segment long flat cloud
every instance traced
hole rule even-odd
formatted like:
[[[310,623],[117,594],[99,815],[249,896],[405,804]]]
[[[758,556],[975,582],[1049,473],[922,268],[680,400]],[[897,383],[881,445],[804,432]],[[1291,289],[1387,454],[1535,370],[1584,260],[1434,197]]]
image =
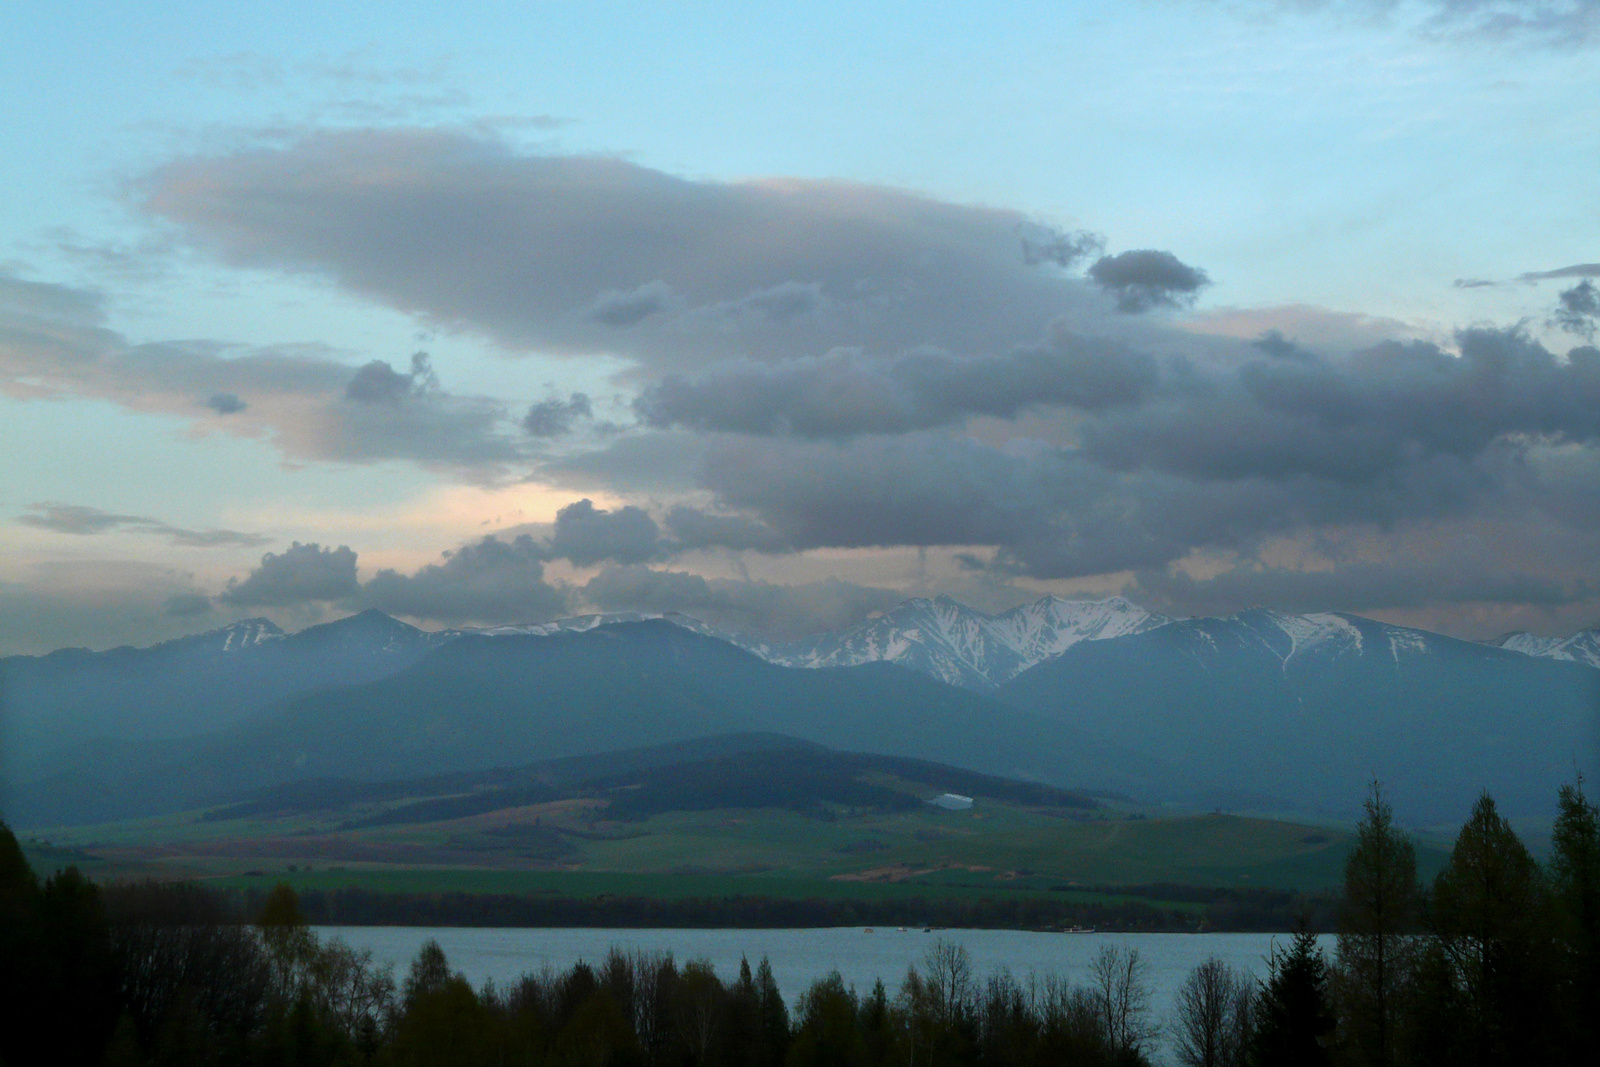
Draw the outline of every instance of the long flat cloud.
[[[149,517],[114,513],[90,506],[44,502],[33,505],[31,512],[16,519],[20,524],[50,531],[78,536],[90,536],[118,531],[128,531],[164,537],[173,545],[190,548],[240,546],[251,547],[267,543],[270,539],[261,535],[224,529],[190,530]]]
[[[684,179],[611,157],[525,155],[475,135],[425,129],[313,134],[285,147],[176,161],[154,174],[147,208],[235,263],[305,271],[333,277],[349,290],[445,324],[483,331],[508,345],[552,352],[618,354],[651,366],[685,368],[724,358],[768,359],[817,355],[845,345],[891,355],[925,345],[956,353],[991,353],[1034,341],[1058,315],[1108,310],[1108,300],[1062,268],[1097,246],[1080,235],[1052,233],[1014,211],[957,205],[882,187],[801,178],[726,182]]]

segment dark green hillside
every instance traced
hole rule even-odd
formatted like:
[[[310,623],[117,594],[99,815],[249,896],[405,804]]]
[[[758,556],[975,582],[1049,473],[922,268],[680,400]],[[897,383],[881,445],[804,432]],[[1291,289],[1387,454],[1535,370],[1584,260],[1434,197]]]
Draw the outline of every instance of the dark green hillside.
[[[342,814],[341,829],[439,822],[574,799],[602,800],[610,818],[636,820],[669,812],[775,808],[830,817],[837,810],[886,812],[915,810],[930,797],[950,791],[1030,807],[1091,811],[1100,805],[1089,797],[1048,786],[992,776],[927,761],[839,751],[770,733],[711,737],[678,744],[542,762],[525,767],[373,783],[317,779],[266,788],[242,800],[202,813],[200,822]]]

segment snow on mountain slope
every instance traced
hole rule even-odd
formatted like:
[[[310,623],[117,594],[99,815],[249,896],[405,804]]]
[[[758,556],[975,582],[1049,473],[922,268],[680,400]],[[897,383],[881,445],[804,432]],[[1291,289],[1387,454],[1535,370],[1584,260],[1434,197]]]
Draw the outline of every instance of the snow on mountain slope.
[[[549,636],[566,633],[581,633],[606,625],[663,620],[695,633],[733,644],[765,659],[771,659],[772,644],[758,638],[722,631],[690,616],[679,613],[606,612],[567,617],[541,623],[505,625],[480,628],[470,628],[440,632],[441,636],[448,635],[472,634],[495,637],[504,636]]]
[[[287,634],[269,619],[258,617],[240,620],[220,628],[158,644],[153,648],[204,650],[227,653],[234,653],[272,641],[282,640]]]
[[[1600,669],[1600,627],[1578,632],[1566,638],[1546,638],[1523,632],[1513,632],[1493,643],[1504,649],[1539,658],[1547,658],[1577,662]]]
[[[992,616],[943,597],[908,600],[887,613],[836,634],[827,634],[777,647],[768,658],[780,664],[801,667],[852,666],[875,661],[887,661],[927,673],[948,683],[978,689],[992,689],[1032,666],[1084,640],[1096,640],[1140,632],[1169,622],[1119,597],[1101,601],[1077,601],[1048,597]]]

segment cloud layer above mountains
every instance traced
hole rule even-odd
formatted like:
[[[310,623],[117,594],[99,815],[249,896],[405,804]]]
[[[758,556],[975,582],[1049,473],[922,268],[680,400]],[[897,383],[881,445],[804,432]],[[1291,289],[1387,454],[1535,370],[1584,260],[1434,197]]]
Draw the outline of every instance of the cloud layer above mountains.
[[[188,241],[233,265],[326,278],[350,294],[490,342],[507,358],[555,357],[576,369],[610,366],[623,422],[604,421],[590,392],[554,387],[544,398],[459,395],[427,354],[357,364],[318,347],[246,348],[208,341],[135,343],[111,328],[95,293],[0,275],[0,388],[14,396],[84,396],[187,420],[204,431],[265,438],[295,462],[411,462],[459,480],[502,485],[520,477],[580,494],[544,533],[481,537],[420,568],[359,576],[355,550],[296,542],[228,585],[217,600],[238,610],[312,603],[368,607],[449,623],[533,620],[585,607],[683,610],[777,635],[834,625],[888,605],[896,591],[836,579],[818,552],[939,549],[1018,597],[1073,582],[1141,592],[1167,610],[1227,610],[1258,602],[1303,608],[1410,610],[1463,604],[1600,610],[1588,578],[1600,564],[1600,351],[1590,346],[1596,311],[1586,274],[1546,271],[1549,280],[1581,278],[1550,310],[1575,347],[1555,352],[1528,325],[1474,326],[1445,341],[1398,336],[1357,346],[1310,345],[1284,333],[1240,338],[1188,329],[1180,312],[1224,280],[1164,249],[1107,250],[1106,239],[997,208],[955,204],[884,187],[815,180],[692,181],[613,157],[524,154],[477,133],[393,129],[314,134],[268,147],[170,162],[144,183],[144,208]],[[180,539],[250,535],[179,530],[147,519],[47,504],[23,522],[69,533],[113,526]],[[714,578],[690,570],[695,553],[810,562],[812,579]],[[1447,580],[1437,561],[1460,558],[1482,579]]]

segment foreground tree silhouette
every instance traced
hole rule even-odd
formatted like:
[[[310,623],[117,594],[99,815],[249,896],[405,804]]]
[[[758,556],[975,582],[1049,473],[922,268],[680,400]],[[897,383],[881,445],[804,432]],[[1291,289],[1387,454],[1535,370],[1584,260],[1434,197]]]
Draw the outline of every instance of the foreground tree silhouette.
[[[1478,800],[1433,888],[1433,925],[1445,969],[1456,1037],[1462,1041],[1462,1063],[1517,1065],[1543,1062],[1548,1043],[1553,989],[1552,926],[1545,883],[1536,862],[1486,793]],[[1435,1045],[1448,1035],[1437,1035]]]
[[[1247,1061],[1255,1067],[1322,1067],[1332,1062],[1328,1042],[1336,1024],[1329,1005],[1327,965],[1313,935],[1302,918],[1287,952],[1275,947],[1269,961],[1269,976],[1257,997],[1255,1028]]]
[[[37,1020],[38,969],[41,965],[41,946],[37,920],[38,884],[13,834],[0,822],[0,1064],[21,1064],[27,1036],[33,1033]]]
[[[1340,1005],[1343,1044],[1351,1062],[1366,1067],[1388,1067],[1395,1059],[1395,1031],[1404,1009],[1403,994],[1411,985],[1417,957],[1415,932],[1420,916],[1421,890],[1417,881],[1414,845],[1393,826],[1392,810],[1376,781],[1372,782],[1357,831],[1357,842],[1346,862],[1343,892],[1338,918],[1337,966],[1334,977]]]
[[[857,1067],[868,1063],[868,1050],[857,1019],[858,1003],[854,993],[846,987],[841,976],[835,971],[817,982],[799,998],[796,1009],[794,1038],[789,1050],[788,1063],[793,1067]]]
[[[1560,974],[1562,1011],[1569,1023],[1563,1036],[1567,1056],[1575,1062],[1582,1053],[1600,1049],[1600,941],[1600,810],[1585,796],[1581,775],[1575,785],[1562,786],[1559,796],[1559,814],[1552,833],[1551,887],[1560,909],[1558,934],[1565,947]]]

